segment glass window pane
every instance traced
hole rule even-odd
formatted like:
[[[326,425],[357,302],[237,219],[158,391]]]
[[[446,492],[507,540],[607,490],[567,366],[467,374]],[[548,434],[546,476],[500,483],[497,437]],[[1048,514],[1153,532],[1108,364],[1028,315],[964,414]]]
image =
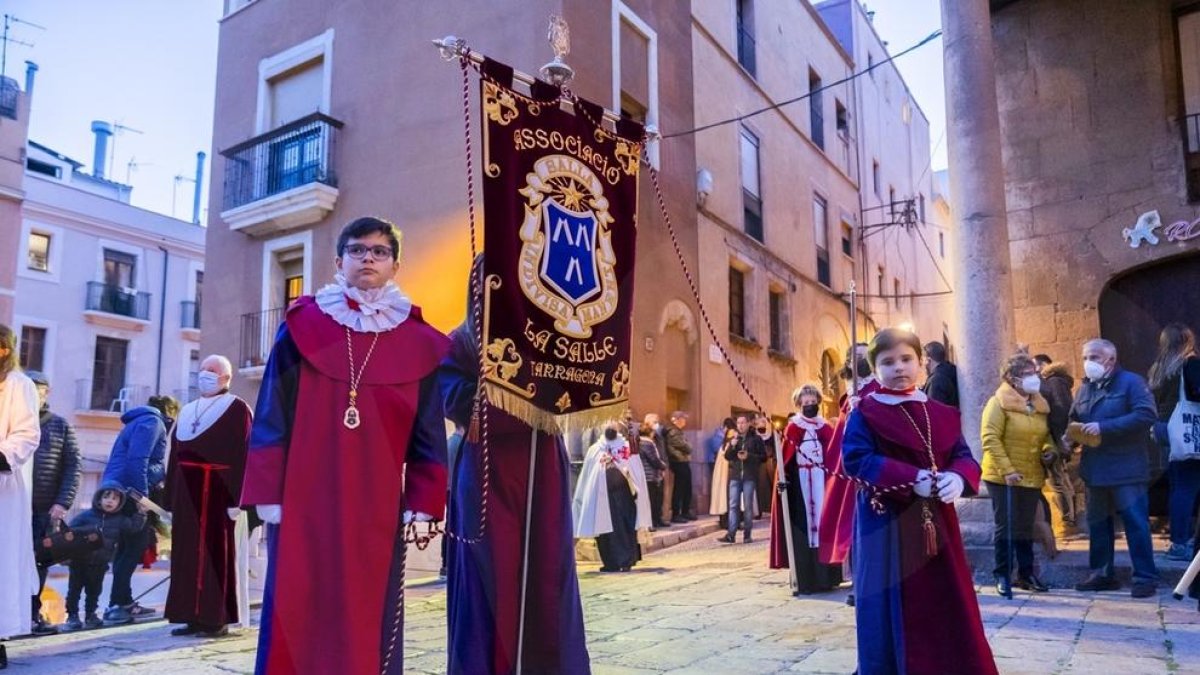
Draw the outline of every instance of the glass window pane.
[[[30,233],[28,243],[28,268],[33,270],[42,271],[49,271],[49,255],[51,239],[49,235],[40,233]]]
[[[744,189],[756,197],[761,197],[759,179],[759,148],[757,138],[748,131],[743,129],[741,135],[741,163],[742,185]]]

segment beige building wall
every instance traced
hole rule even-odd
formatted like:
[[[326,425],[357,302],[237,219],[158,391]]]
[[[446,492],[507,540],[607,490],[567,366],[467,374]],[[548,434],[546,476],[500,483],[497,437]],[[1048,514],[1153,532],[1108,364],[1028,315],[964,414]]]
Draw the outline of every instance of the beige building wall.
[[[15,252],[19,244],[22,201],[24,197],[24,174],[25,148],[28,134],[30,99],[23,90],[17,93],[15,119],[0,115],[0,251]],[[0,255],[0,323],[11,326],[13,317],[18,261],[15,255]],[[17,86],[14,79],[7,82],[12,86]]]
[[[463,320],[469,252],[462,108],[462,76],[457,63],[445,63],[428,40],[449,34],[463,36],[478,51],[532,73],[553,56],[545,40],[548,16],[562,13],[571,25],[571,51],[566,59],[578,73],[571,87],[576,93],[611,109],[620,107],[620,92],[630,94],[654,124],[667,131],[692,127],[690,31],[686,4],[635,0],[625,3],[548,0],[519,3],[397,3],[379,0],[356,3],[354,12],[316,0],[285,3],[233,3],[220,29],[208,243],[210,256],[203,349],[228,354],[244,368],[236,392],[255,400],[257,361],[244,359],[246,347],[268,346],[275,323],[264,329],[241,318],[280,306],[281,269],[272,250],[302,249],[304,264],[290,263],[297,270],[308,270],[303,289],[309,293],[332,280],[335,236],[343,225],[360,215],[375,214],[396,222],[406,236],[398,282],[424,310],[427,321],[447,332]],[[337,177],[337,198],[329,212],[309,222],[272,232],[234,231],[225,217],[223,180],[229,162],[220,152],[254,138],[270,126],[269,92],[259,73],[305,42],[322,44],[324,75],[321,111],[342,123],[333,156]],[[699,398],[695,309],[667,237],[648,174],[641,181],[635,306],[632,405],[637,412],[664,412],[671,404],[694,410]],[[695,268],[694,159],[690,138],[662,142],[657,152],[667,204],[689,263]],[[480,171],[478,80],[472,73],[470,84],[475,170]],[[622,71],[614,75],[614,43],[621,51]],[[475,204],[481,237],[483,203]],[[271,280],[264,302],[264,276]],[[475,197],[482,199],[477,175]]]
[[[1188,128],[1188,115],[1200,112],[1184,100],[1184,81],[1198,81],[1195,61],[1180,62],[1174,9],[1187,3],[1156,0],[1138,3],[1104,0],[1088,3],[1087,22],[1061,3],[1044,0],[1020,0],[993,11],[998,96],[1002,130],[1017,339],[1069,363],[1080,376],[1079,352],[1083,340],[1103,334],[1118,341],[1124,362],[1143,374],[1154,354],[1157,331],[1165,320],[1183,320],[1200,329],[1200,283],[1193,274],[1200,266],[1200,238],[1169,242],[1166,236],[1172,223],[1190,224],[1200,216],[1200,202],[1189,191],[1189,162],[1197,161],[1196,127]],[[1159,213],[1158,244],[1143,243],[1134,249],[1123,237],[1124,229],[1133,229],[1141,214]],[[1152,290],[1125,295],[1124,282],[1152,281]]]

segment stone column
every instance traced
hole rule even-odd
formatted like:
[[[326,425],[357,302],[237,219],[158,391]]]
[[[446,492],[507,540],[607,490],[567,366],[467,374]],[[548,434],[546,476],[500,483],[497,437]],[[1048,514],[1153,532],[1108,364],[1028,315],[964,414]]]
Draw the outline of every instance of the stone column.
[[[979,432],[982,409],[996,388],[998,369],[1013,347],[1013,297],[999,119],[990,14],[988,0],[941,0],[942,10],[950,197],[957,238],[955,294],[960,336],[958,353],[960,398],[964,435],[979,459],[981,453]]]

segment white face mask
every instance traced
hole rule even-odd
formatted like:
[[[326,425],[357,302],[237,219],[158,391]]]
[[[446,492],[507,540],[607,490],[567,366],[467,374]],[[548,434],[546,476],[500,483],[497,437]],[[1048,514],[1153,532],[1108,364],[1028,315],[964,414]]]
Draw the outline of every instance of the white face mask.
[[[1101,379],[1105,376],[1107,369],[1104,365],[1094,361],[1085,361],[1083,365],[1085,374],[1088,379],[1092,381],[1096,381]]]
[[[219,392],[221,388],[220,383],[220,376],[214,372],[208,371],[200,371],[197,376],[197,383],[199,391],[201,395],[208,396]]]
[[[1023,377],[1020,384],[1023,391],[1027,394],[1034,394],[1040,392],[1041,381],[1040,377],[1035,374]]]

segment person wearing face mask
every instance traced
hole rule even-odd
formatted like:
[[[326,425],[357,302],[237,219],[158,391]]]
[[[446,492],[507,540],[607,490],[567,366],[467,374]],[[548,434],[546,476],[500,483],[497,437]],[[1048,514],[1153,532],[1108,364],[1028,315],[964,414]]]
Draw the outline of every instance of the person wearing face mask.
[[[1114,511],[1123,519],[1133,571],[1132,597],[1152,597],[1157,591],[1158,574],[1154,559],[1149,523],[1147,438],[1157,417],[1155,402],[1144,378],[1120,367],[1116,347],[1109,340],[1095,339],[1085,343],[1082,353],[1085,377],[1070,412],[1069,441],[1083,445],[1080,473],[1087,487],[1087,520],[1089,532],[1089,577],[1074,588],[1081,592],[1115,590],[1121,587],[1114,574]]]
[[[765,459],[759,468],[756,483],[756,502],[755,518],[769,516],[774,493],[776,471],[775,446],[775,435],[771,419],[765,415],[761,415],[754,422],[755,433],[763,443],[765,455]]]
[[[783,467],[778,477],[780,487],[786,486],[787,500],[785,505],[778,490],[772,490],[770,568],[775,569],[788,568],[787,540],[782,508],[789,508],[796,582],[796,595],[823,592],[835,589],[842,579],[841,565],[826,565],[819,562],[819,525],[826,481],[825,452],[833,437],[833,428],[821,417],[820,408],[823,397],[816,384],[806,384],[793,393],[793,403],[799,410],[790,419],[783,435],[782,446]]]
[[[1018,352],[1009,358],[1001,370],[1001,384],[984,408],[981,426],[983,455],[982,480],[989,484],[995,524],[994,537],[995,565],[993,571],[998,595],[1009,597],[1013,586],[1011,566],[1015,554],[1017,564],[1016,588],[1044,593],[1050,589],[1034,573],[1033,533],[1036,513],[1045,476],[1042,457],[1053,450],[1048,426],[1049,404],[1040,392],[1042,384],[1034,361],[1025,352]]]
[[[172,513],[171,581],[165,611],[166,621],[184,625],[171,631],[174,636],[218,637],[227,634],[227,625],[242,620],[238,600],[240,590],[237,577],[235,529],[240,518],[244,525],[246,514],[238,507],[252,422],[252,411],[247,403],[230,392],[232,365],[226,357],[212,354],[201,362],[197,380],[200,397],[184,406],[171,434],[165,498],[166,505]]]

